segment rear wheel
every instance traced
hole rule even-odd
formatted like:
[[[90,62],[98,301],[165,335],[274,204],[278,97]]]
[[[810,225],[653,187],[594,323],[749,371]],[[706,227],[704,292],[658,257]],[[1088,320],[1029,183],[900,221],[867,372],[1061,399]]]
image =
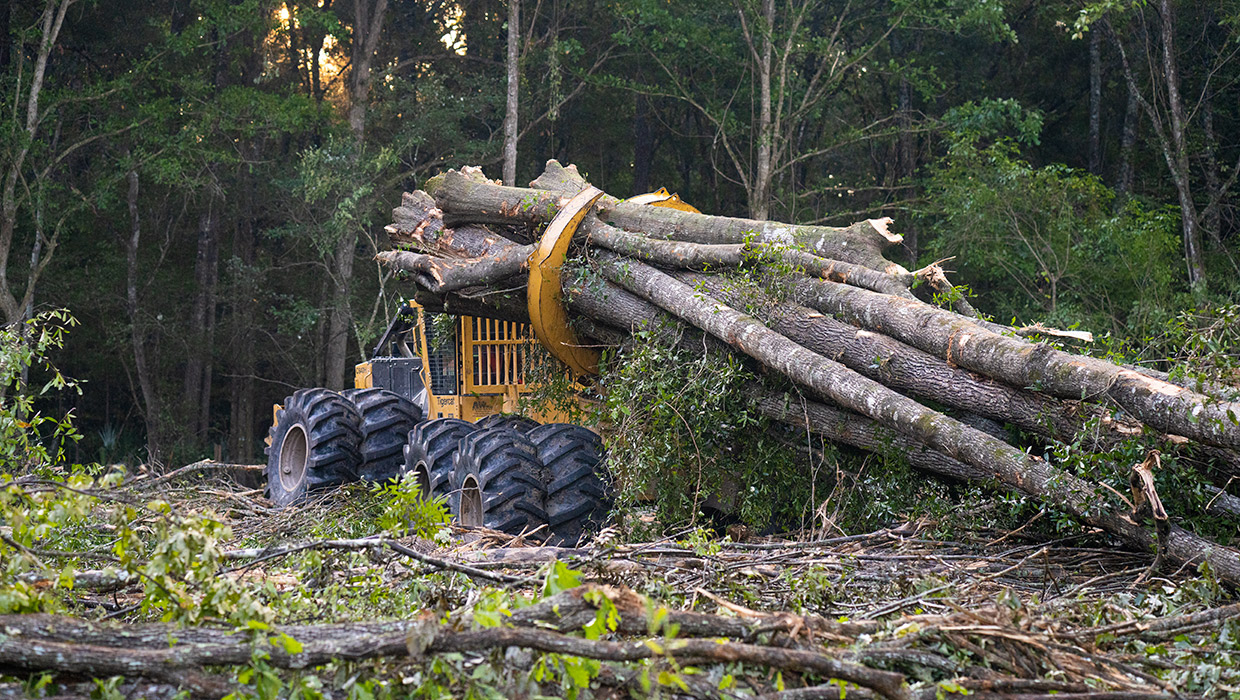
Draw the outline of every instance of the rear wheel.
[[[475,424],[479,429],[498,428],[506,428],[522,433],[526,433],[540,425],[537,421],[530,418],[514,414],[505,414],[501,413],[485,416],[477,420]]]
[[[309,492],[343,484],[357,479],[356,469],[360,461],[360,416],[353,404],[337,392],[320,388],[298,390],[285,400],[284,407],[277,412],[276,422],[270,430],[271,445],[267,448],[268,460],[266,471],[269,497],[276,506],[283,507],[304,500]]]
[[[360,428],[361,434],[360,452],[361,461],[357,471],[360,478],[369,481],[382,481],[398,477],[404,462],[404,450],[409,432],[422,418],[422,410],[407,398],[388,390],[380,388],[349,389],[341,393],[354,404],[361,416]]]
[[[536,446],[523,435],[510,429],[492,428],[474,432],[463,439],[456,457],[451,502],[460,522],[465,525],[483,526],[511,534],[519,534],[545,525],[547,521],[545,506],[545,469],[539,461]]]
[[[428,499],[449,495],[452,489],[452,476],[455,456],[461,439],[475,431],[477,426],[467,421],[451,418],[429,420],[418,424],[408,433],[404,451],[404,464],[401,474],[412,473],[417,481],[421,494]]]
[[[527,435],[538,449],[540,460],[547,470],[546,502],[549,528],[552,534],[553,544],[576,546],[585,534],[597,531],[604,521],[613,504],[613,495],[610,478],[605,465],[605,452],[600,439],[595,433],[581,426],[561,423],[540,425]]]

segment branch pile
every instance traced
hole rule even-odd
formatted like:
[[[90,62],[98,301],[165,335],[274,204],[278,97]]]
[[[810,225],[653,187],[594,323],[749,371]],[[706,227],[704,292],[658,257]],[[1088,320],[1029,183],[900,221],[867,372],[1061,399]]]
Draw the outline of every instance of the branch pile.
[[[378,659],[414,664],[438,655],[463,654],[486,658],[489,652],[520,649],[607,661],[593,683],[638,692],[642,681],[632,662],[646,663],[651,671],[673,671],[680,680],[679,697],[838,697],[842,694],[898,700],[928,700],[948,693],[983,698],[1097,697],[1155,699],[1178,697],[1174,687],[1154,675],[1168,663],[1094,648],[1088,642],[1104,631],[1113,647],[1136,635],[1150,642],[1167,640],[1187,630],[1215,629],[1240,616],[1240,606],[1232,605],[1192,614],[1120,623],[1103,628],[1075,628],[1023,616],[1020,610],[991,607],[942,615],[909,616],[889,625],[868,621],[839,622],[811,614],[764,613],[726,602],[727,614],[667,609],[625,587],[587,584],[514,611],[502,627],[477,627],[466,617],[404,621],[287,625],[245,633],[212,627],[180,628],[162,623],[118,625],[48,614],[0,615],[0,671],[11,674],[51,671],[70,676],[144,678],[208,699],[245,691],[245,687],[206,669],[248,666],[257,656],[276,669],[308,669],[334,663]],[[773,693],[759,672],[730,691],[709,674],[678,673],[687,666],[709,667],[718,663],[770,670],[810,684],[797,690]],[[949,677],[950,684],[911,689],[912,680],[924,676]],[[603,638],[578,636],[582,629],[603,622]],[[503,663],[521,665],[521,659],[508,652]]]
[[[804,397],[793,401],[762,381],[747,387],[749,399],[764,415],[865,450],[898,449],[918,468],[947,477],[994,484],[1047,503],[1141,551],[1157,551],[1160,562],[1176,568],[1208,563],[1217,576],[1240,585],[1240,552],[1183,529],[1164,511],[1150,477],[1159,468],[1157,450],[1139,465],[1113,465],[1130,474],[1132,499],[1029,453],[996,427],[1007,424],[1043,439],[1070,443],[1082,436],[1099,452],[1145,430],[1162,436],[1165,449],[1194,450],[1234,473],[1240,463],[1240,389],[1218,385],[1182,386],[1155,372],[1125,367],[1028,339],[1029,329],[1012,329],[978,318],[970,305],[957,299],[944,308],[918,298],[911,290],[919,277],[949,300],[957,296],[937,267],[912,273],[883,256],[902,239],[887,228],[891,220],[867,220],[845,227],[806,226],[714,216],[638,204],[604,195],[576,232],[577,251],[603,283],[579,284],[565,290],[565,302],[583,344],[624,344],[637,328],[663,329],[668,340],[700,348],[703,335],[721,351],[746,355],[766,377],[777,375],[796,384]],[[379,254],[380,261],[411,276],[420,288],[418,299],[429,309],[527,322],[525,291],[528,258],[535,250],[539,232],[586,183],[574,168],[551,161],[529,188],[504,187],[471,168],[435,176],[422,191],[406,194],[387,231],[399,249]],[[748,267],[762,283],[743,289],[720,272]]]

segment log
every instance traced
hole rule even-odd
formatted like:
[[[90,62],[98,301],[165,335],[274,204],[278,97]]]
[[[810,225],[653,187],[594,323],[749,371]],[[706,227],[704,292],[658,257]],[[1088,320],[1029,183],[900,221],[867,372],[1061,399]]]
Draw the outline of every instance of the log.
[[[953,363],[1017,387],[1029,387],[1064,399],[1111,399],[1138,420],[1165,433],[1180,435],[1211,445],[1228,448],[1240,447],[1240,404],[1217,399],[1089,356],[1073,355],[1047,345],[999,335],[962,316],[913,300],[902,299],[825,280],[794,280],[794,295],[803,303],[822,312],[834,314],[858,326],[883,333]]]
[[[588,217],[578,230],[588,237],[602,224],[630,231],[637,231],[650,238],[709,244],[769,244],[783,246],[800,246],[816,255],[895,274],[908,273],[902,267],[885,259],[881,252],[903,239],[888,230],[889,219],[866,220],[848,227],[800,226],[727,217],[701,215],[667,208],[628,203],[605,195],[596,206],[597,217]],[[549,222],[569,198],[564,192],[502,186],[478,180],[458,171],[451,170],[427,181],[425,190],[443,213],[443,223],[449,227],[460,223],[537,226]]]
[[[793,303],[777,303],[760,289],[738,287],[717,276],[678,274],[676,278],[695,288],[706,290],[732,305],[744,303],[776,331],[817,354],[834,359],[849,368],[889,387],[962,410],[1013,424],[1026,431],[1070,443],[1083,429],[1087,420],[1095,419],[1104,427],[1094,444],[1106,447],[1141,431],[1141,425],[1117,420],[1098,408],[1015,388],[960,368],[921,350],[884,335],[861,329]]]

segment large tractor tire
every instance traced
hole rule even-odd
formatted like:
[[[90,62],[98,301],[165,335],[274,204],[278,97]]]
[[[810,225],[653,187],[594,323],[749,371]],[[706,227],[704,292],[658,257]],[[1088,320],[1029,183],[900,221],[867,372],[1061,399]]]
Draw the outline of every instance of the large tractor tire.
[[[475,424],[479,429],[500,428],[510,429],[520,433],[527,433],[540,425],[536,420],[519,415],[499,413],[485,416],[477,420]]]
[[[512,534],[532,531],[547,524],[545,505],[545,469],[539,461],[536,446],[520,433],[502,427],[475,431],[463,439],[455,461],[451,502],[459,522],[471,526],[482,526]]]
[[[407,398],[381,387],[345,390],[343,395],[351,401],[360,413],[361,442],[360,447],[361,461],[357,471],[360,478],[367,481],[385,481],[399,476],[404,463],[404,450],[409,432],[422,418],[422,410]]]
[[[603,524],[613,504],[614,499],[611,481],[605,465],[605,451],[599,437],[588,429],[572,424],[554,423],[539,426],[528,433],[529,440],[538,448],[539,458],[547,470],[546,502],[551,544],[574,546],[588,533],[596,532]]]
[[[269,497],[277,507],[283,507],[303,501],[310,492],[340,485],[357,479],[356,469],[360,462],[360,415],[352,403],[337,392],[320,388],[298,390],[285,400],[284,407],[277,412],[276,421],[270,430],[271,445],[266,449],[268,460],[266,471]]]
[[[404,451],[404,464],[401,474],[414,473],[422,495],[428,499],[450,495],[455,458],[461,439],[476,431],[476,426],[470,422],[454,418],[432,419],[418,424],[408,433]]]

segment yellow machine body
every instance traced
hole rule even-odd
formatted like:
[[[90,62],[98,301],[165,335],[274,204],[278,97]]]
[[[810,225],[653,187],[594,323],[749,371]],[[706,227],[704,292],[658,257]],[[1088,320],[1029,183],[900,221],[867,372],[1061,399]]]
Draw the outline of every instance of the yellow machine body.
[[[528,325],[492,319],[465,316],[453,317],[450,337],[437,338],[435,333],[445,333],[445,328],[432,320],[431,314],[413,300],[406,304],[416,312],[416,321],[412,324],[411,336],[406,342],[409,350],[422,360],[420,375],[425,391],[426,418],[458,418],[469,421],[497,413],[516,412],[521,397],[532,390],[526,381],[524,369],[529,346],[535,341]],[[363,362],[355,366],[355,388],[368,388],[375,385],[371,362]],[[559,422],[565,418],[554,411],[529,416],[541,422]]]

